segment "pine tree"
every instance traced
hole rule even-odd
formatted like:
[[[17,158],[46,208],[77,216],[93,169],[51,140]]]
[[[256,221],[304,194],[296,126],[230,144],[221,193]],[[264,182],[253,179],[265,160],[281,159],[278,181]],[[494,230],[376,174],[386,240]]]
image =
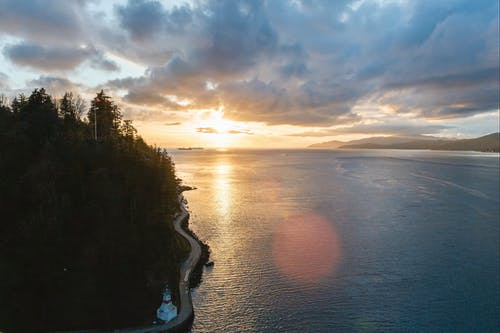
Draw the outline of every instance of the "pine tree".
[[[60,116],[65,122],[72,121],[76,120],[76,111],[74,107],[73,100],[73,94],[71,93],[65,93],[62,99],[60,99],[59,104],[59,112]]]
[[[130,140],[134,140],[136,137],[137,131],[133,125],[132,124],[132,120],[124,120],[121,126],[121,131],[122,135],[126,138]]]
[[[58,115],[56,106],[51,96],[47,94],[44,88],[39,89],[35,89],[25,102],[22,95],[19,96],[19,105],[18,109],[21,120],[27,123],[30,137],[36,141],[40,142],[48,138],[54,134],[56,128]],[[17,105],[15,108],[13,103],[13,108],[16,113]]]
[[[25,95],[21,93],[12,100],[11,106],[12,110],[14,113],[18,113],[26,106],[28,101]]]
[[[119,133],[122,115],[121,114],[118,106],[111,100],[110,96],[104,94],[102,89],[91,102],[91,107],[88,114],[88,120],[90,125],[94,132],[94,139],[97,141],[105,141],[117,136]]]

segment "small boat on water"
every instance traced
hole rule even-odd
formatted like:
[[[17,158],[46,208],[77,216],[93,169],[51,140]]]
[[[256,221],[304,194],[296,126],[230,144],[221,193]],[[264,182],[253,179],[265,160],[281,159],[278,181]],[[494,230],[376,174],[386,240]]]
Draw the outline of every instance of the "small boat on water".
[[[163,322],[167,322],[171,320],[177,316],[177,307],[172,303],[171,294],[167,287],[163,293],[162,303],[158,309],[157,310],[157,318]]]

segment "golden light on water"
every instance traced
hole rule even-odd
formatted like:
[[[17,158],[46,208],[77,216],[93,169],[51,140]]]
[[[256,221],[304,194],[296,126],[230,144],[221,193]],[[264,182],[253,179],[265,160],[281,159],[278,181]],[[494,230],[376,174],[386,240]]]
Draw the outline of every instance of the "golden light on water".
[[[226,176],[230,173],[232,169],[232,165],[224,162],[220,163],[215,166],[215,173],[218,175],[222,176]]]
[[[303,283],[313,283],[333,273],[341,257],[341,247],[340,240],[332,223],[322,216],[314,212],[301,212],[287,216],[276,228],[274,235],[272,251],[275,264],[281,273],[293,280]]]
[[[230,178],[232,171],[233,166],[225,161],[222,161],[215,165],[214,172],[214,188],[216,188],[215,195],[216,209],[217,207],[218,215],[223,218],[221,219],[225,222],[230,220],[230,214],[232,201],[231,197],[232,195],[232,191],[230,182]]]

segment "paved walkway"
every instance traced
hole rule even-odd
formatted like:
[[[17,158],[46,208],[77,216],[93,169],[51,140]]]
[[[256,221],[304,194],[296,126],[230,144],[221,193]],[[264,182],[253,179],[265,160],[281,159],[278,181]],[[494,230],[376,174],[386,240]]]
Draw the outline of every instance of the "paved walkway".
[[[182,229],[182,223],[189,218],[189,214],[185,206],[185,201],[184,197],[181,193],[179,196],[179,202],[180,212],[174,222],[174,229],[189,242],[191,249],[189,256],[181,265],[179,286],[180,304],[178,308],[178,316],[172,320],[164,324],[139,327],[111,331],[114,332],[138,333],[159,332],[167,332],[174,331],[182,327],[194,316],[194,313],[189,285],[189,277],[200,257],[201,253],[201,248],[198,242],[194,239]],[[94,333],[105,332],[107,331],[91,330],[81,330],[79,331],[69,331],[72,333]]]
[[[185,200],[182,194],[180,194],[179,199],[180,213],[176,218],[174,222],[175,230],[185,238],[190,243],[191,251],[188,257],[181,265],[179,286],[180,304],[178,308],[178,316],[165,324],[131,329],[119,330],[119,332],[135,333],[160,332],[171,331],[184,325],[186,321],[190,320],[194,314],[189,286],[189,277],[200,257],[201,253],[201,248],[198,242],[194,239],[182,229],[182,223],[189,218],[189,214],[185,206]]]

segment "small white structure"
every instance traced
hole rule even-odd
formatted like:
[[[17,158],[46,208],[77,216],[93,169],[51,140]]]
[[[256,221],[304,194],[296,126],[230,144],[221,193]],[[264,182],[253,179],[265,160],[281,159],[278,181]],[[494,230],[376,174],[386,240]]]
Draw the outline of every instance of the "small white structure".
[[[163,294],[163,298],[161,306],[157,309],[157,318],[163,321],[167,322],[171,320],[177,316],[177,307],[172,303],[170,291],[166,288]]]

